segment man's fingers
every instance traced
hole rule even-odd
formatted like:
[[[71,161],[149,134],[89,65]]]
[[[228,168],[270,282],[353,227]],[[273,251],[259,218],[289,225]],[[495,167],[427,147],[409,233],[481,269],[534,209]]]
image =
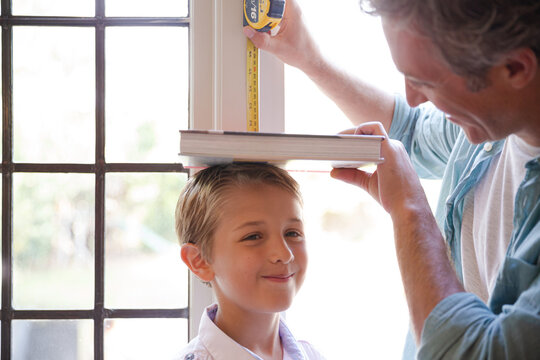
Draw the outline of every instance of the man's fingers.
[[[358,135],[381,135],[387,138],[388,136],[381,122],[368,122],[360,125],[356,128],[355,134]]]
[[[352,134],[352,135],[356,134],[356,129],[358,128],[350,128],[339,132],[339,134]]]
[[[257,48],[264,50],[268,50],[270,43],[271,39],[270,38],[270,34],[265,32],[259,32],[249,26],[244,26],[243,31],[246,37],[250,39]]]
[[[338,134],[344,134],[365,135],[379,135],[384,136],[386,139],[388,136],[384,127],[381,122],[367,122],[360,125],[356,127],[343,130]]]
[[[356,169],[344,168],[335,168],[330,173],[331,177],[345,182],[351,184],[358,186],[367,191],[369,190],[369,184],[370,178],[373,174],[360,170]]]

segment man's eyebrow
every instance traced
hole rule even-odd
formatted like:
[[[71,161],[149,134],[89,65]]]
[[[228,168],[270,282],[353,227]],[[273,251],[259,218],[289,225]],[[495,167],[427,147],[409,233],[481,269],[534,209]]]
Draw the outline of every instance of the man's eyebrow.
[[[432,77],[428,79],[424,78],[419,78],[409,73],[402,73],[406,80],[408,80],[412,81],[416,83],[424,84],[432,86],[439,86],[445,84],[448,80],[449,82],[449,76],[442,76],[439,73],[437,77]]]
[[[434,82],[423,79],[420,79],[411,74],[403,73],[403,76],[407,79],[418,83],[433,84],[433,83]]]

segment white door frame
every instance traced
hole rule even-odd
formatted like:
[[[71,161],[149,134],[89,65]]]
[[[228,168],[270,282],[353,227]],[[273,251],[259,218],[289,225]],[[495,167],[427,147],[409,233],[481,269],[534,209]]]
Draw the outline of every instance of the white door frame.
[[[242,30],[242,0],[191,0],[190,8],[190,129],[207,129],[247,131],[246,39]],[[259,69],[260,102],[259,128],[261,132],[284,132],[284,65],[273,56],[261,51]],[[214,301],[211,289],[200,282],[197,278],[190,274],[189,305],[189,340],[197,335],[201,315],[205,307]]]

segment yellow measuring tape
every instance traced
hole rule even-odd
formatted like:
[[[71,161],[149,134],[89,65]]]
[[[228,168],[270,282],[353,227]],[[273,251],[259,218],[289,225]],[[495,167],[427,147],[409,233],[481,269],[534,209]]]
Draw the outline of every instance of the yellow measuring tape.
[[[253,44],[251,40],[247,39],[247,65],[246,69],[247,91],[247,131],[250,131],[259,132],[259,49]]]
[[[244,0],[243,12],[244,18],[244,26],[248,25],[258,31],[264,32],[269,31],[277,26],[283,18],[286,0]],[[247,127],[248,131],[259,131],[259,51],[249,38],[247,41],[247,65],[246,69],[247,89]]]

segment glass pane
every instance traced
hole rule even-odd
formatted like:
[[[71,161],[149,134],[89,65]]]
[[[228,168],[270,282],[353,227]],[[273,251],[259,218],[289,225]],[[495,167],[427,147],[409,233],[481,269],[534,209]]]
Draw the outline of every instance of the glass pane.
[[[14,84],[13,96],[14,116],[14,160],[24,162],[94,162],[95,116],[95,100],[94,30],[89,28],[45,27],[14,27],[13,40]]]
[[[32,321],[14,320],[12,324],[12,360],[27,360],[31,359],[48,360],[90,360],[94,358],[93,351],[93,322],[89,320],[66,321],[62,320],[42,320]]]
[[[409,318],[396,258],[390,218],[375,201],[359,188],[330,179],[328,174],[299,174],[293,175],[300,181],[305,201],[305,217],[310,261],[305,283],[287,314],[287,319],[296,337],[313,342],[328,358],[344,359],[353,358],[396,359],[401,357]],[[358,0],[335,0],[329,8],[327,0],[298,0],[303,10],[304,18],[324,53],[337,65],[349,73],[390,93],[404,93],[403,75],[395,69],[378,18],[361,13]],[[285,72],[285,115],[287,132],[331,134],[352,127],[351,122],[327,96],[300,70],[286,65]],[[354,46],[343,46],[343,42],[336,41],[336,35],[345,33],[354,42]],[[332,312],[320,313],[328,304],[332,304]],[[327,269],[340,269],[339,277]],[[313,326],[313,313],[317,313],[317,326]],[[359,346],[358,339],[370,339]],[[320,329],[341,329],[338,331],[320,331]],[[323,18],[326,26],[319,26]]]
[[[404,86],[403,75],[397,71],[391,57],[380,23],[380,18],[365,14],[359,9],[359,0],[333,0],[334,6],[328,6],[328,0],[298,0],[302,9],[306,23],[323,52],[334,63],[348,72],[348,73],[391,93],[404,93]],[[285,106],[286,132],[297,133],[309,133],[334,134],[352,126],[351,122],[332,100],[323,93],[306,75],[296,68],[289,66],[285,66]],[[344,46],[343,41],[336,41],[337,34],[347,34],[347,39],[352,39],[354,46]],[[325,26],[319,25],[324,18]]]
[[[187,337],[188,323],[186,319],[110,319],[105,321],[105,329],[104,334],[105,338],[104,359],[109,360],[142,360],[153,359],[166,360],[179,359],[179,353],[187,344]]]
[[[188,0],[152,0],[152,2],[148,2],[147,0],[105,0],[107,16],[117,16],[124,17],[128,16],[141,17],[184,17],[188,15]]]
[[[45,0],[47,1],[39,0],[12,0],[12,13],[15,15],[51,16],[94,16],[95,12],[95,0]]]
[[[316,345],[324,356],[339,359],[349,359],[351,354],[366,354],[362,358],[399,358],[402,351],[409,318],[398,266],[396,261],[391,220],[381,207],[368,195],[360,189],[332,179],[326,173],[291,173],[300,184],[304,200],[304,218],[309,257],[309,266],[304,284],[287,313],[287,321],[297,338],[304,339]],[[327,269],[343,269],[338,276]],[[321,312],[328,304],[332,304],[332,311]],[[358,339],[371,339],[365,342],[358,349]],[[317,313],[317,326],[313,326],[313,313]],[[321,331],[321,329],[343,329],[335,332]],[[354,312],[349,304],[354,304]]]
[[[179,140],[178,129],[188,128],[188,30],[183,28],[129,28],[109,28],[106,33],[107,71],[106,102],[107,121],[106,125],[107,137],[106,155],[108,162],[178,162]]]
[[[107,308],[178,308],[187,307],[188,273],[179,256],[179,248],[174,228],[174,212],[178,196],[187,179],[186,174],[155,174],[108,174],[106,180],[106,232],[105,303]]]
[[[13,256],[14,260],[13,281],[13,306],[18,309],[93,309],[94,276],[94,176],[85,174],[54,174],[14,173],[13,232]]]

